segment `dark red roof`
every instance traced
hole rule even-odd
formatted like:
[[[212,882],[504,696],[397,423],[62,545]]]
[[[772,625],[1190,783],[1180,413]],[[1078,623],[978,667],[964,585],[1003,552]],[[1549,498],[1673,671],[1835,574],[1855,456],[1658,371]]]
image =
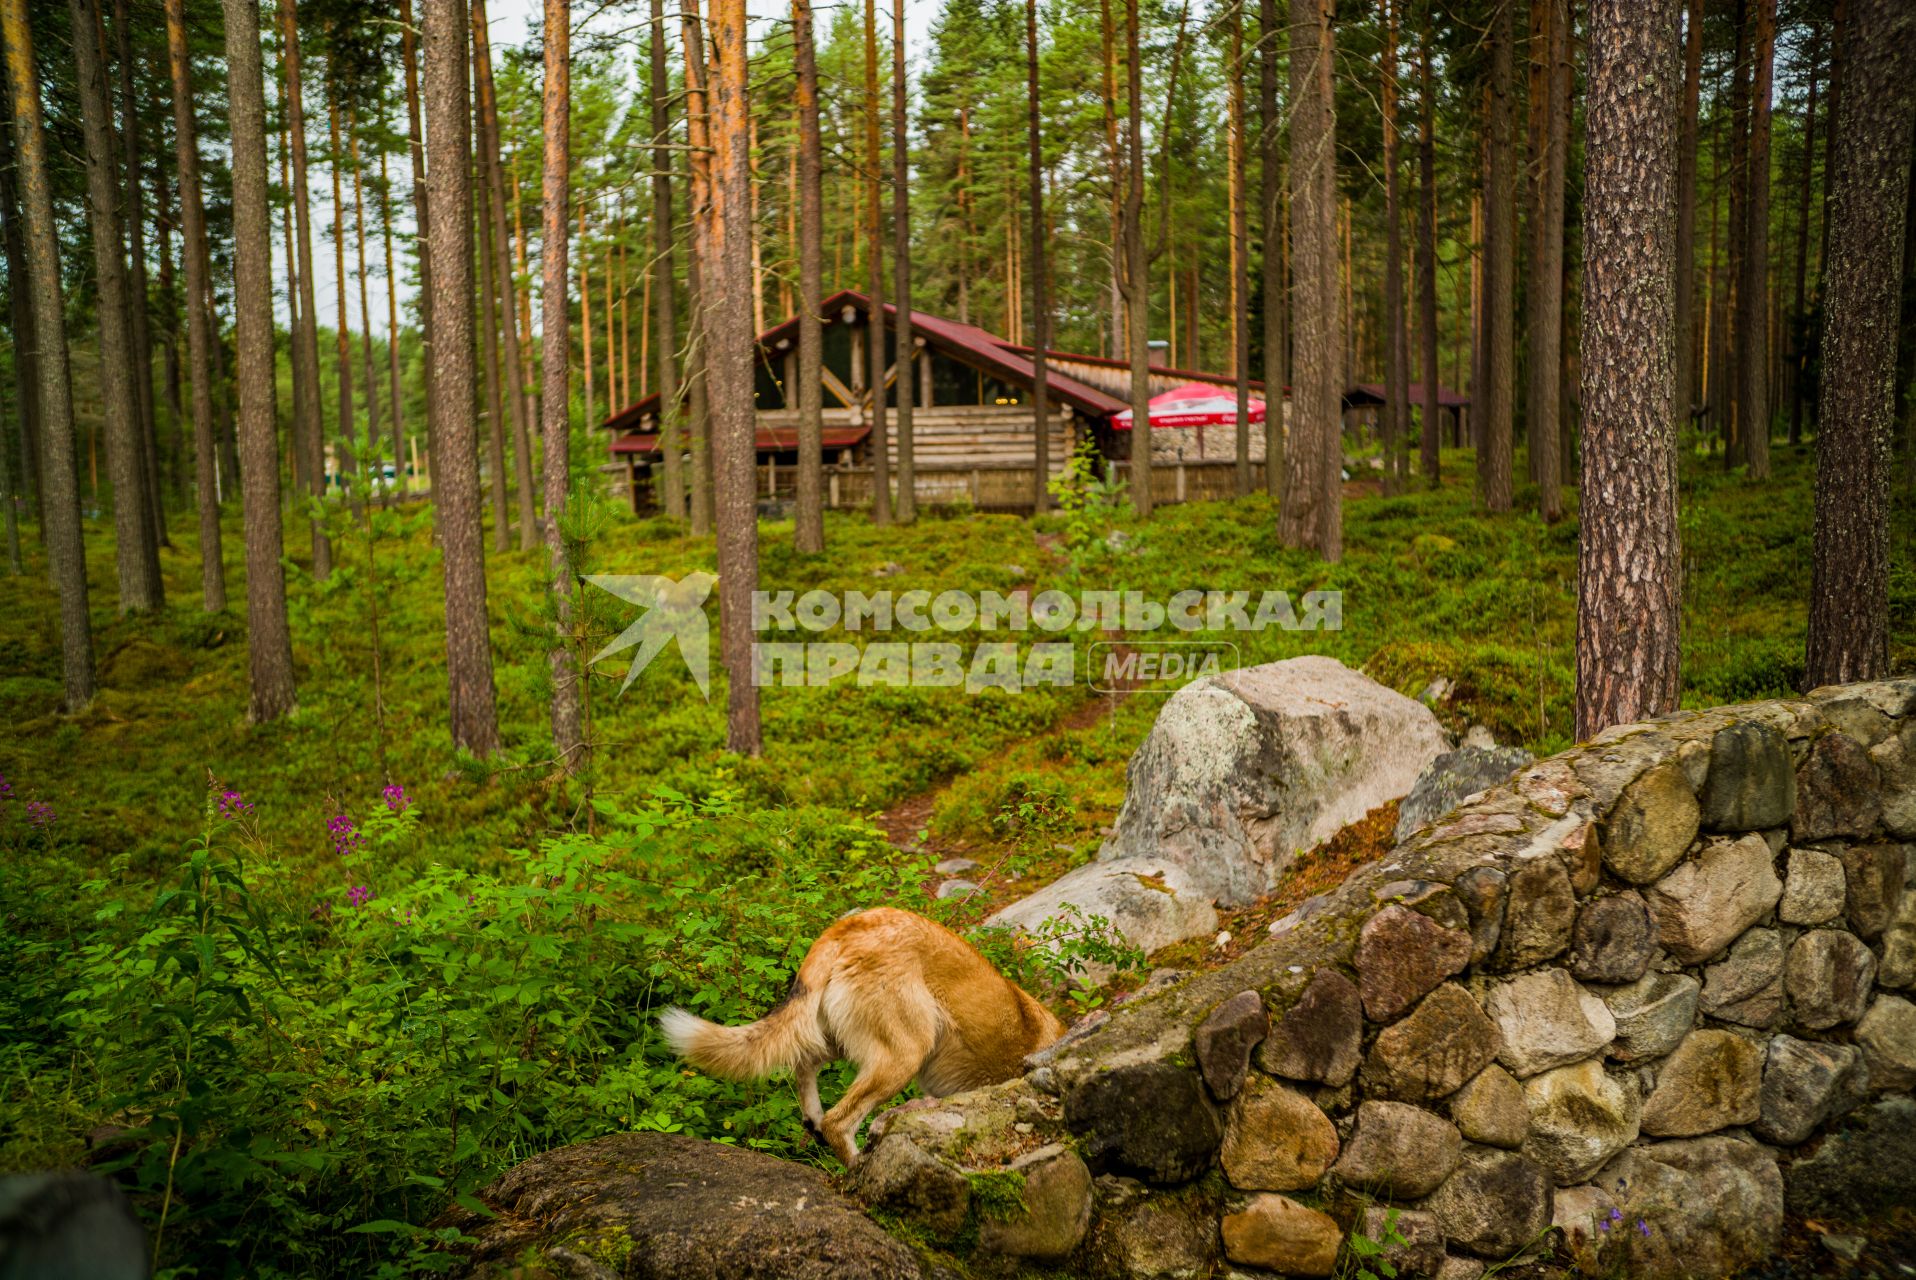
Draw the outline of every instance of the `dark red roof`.
[[[947,354],[1014,385],[1029,389],[1035,379],[1034,347],[1010,343],[978,327],[914,309],[911,314],[915,334]],[[1105,418],[1128,407],[1128,402],[1052,367],[1047,370],[1047,386],[1051,394],[1092,418]],[[614,453],[655,451],[656,444],[638,445],[633,440],[656,441],[653,436],[634,432],[644,419],[657,413],[659,395],[655,391],[603,421],[600,428],[615,432]],[[795,315],[759,334],[760,359],[796,346],[799,321]],[[868,295],[846,288],[824,299],[820,308],[827,324],[838,323],[846,305],[863,312],[869,309]],[[1378,384],[1354,384],[1342,397],[1346,409],[1383,404],[1383,387]],[[1151,365],[1151,374],[1232,386],[1235,380],[1223,375]],[[1103,356],[1048,350],[1050,358],[1116,368],[1128,367],[1125,361]],[[1469,397],[1440,386],[1438,403],[1448,409],[1470,404]],[[764,443],[769,433],[760,431],[760,448],[795,448],[797,444],[773,445]],[[1413,384],[1410,397],[1414,404],[1421,401],[1421,388]],[[1248,389],[1262,395],[1263,382],[1251,379]],[[896,303],[885,303],[888,316],[897,316]]]
[[[1228,374],[1189,370],[1158,364],[1146,364],[1151,377],[1175,378],[1188,382],[1205,382],[1228,388],[1235,387],[1235,376]],[[1048,358],[1115,369],[1128,370],[1130,366],[1128,359],[1051,349],[1047,349]],[[1005,349],[1027,355],[1035,350],[1033,346],[1007,343]],[[1258,379],[1248,379],[1248,387],[1252,393],[1262,396],[1264,389],[1264,383]]]
[[[760,452],[794,451],[799,447],[797,428],[761,428],[756,431],[755,449]],[[659,436],[655,433],[626,433],[613,440],[610,451],[615,454],[657,453]],[[846,448],[859,443],[869,435],[869,427],[825,427],[821,433],[822,447],[828,449]]]
[[[953,357],[1018,386],[1030,388],[1036,374],[1029,351],[1014,348],[983,329],[914,309],[911,314],[915,334]],[[1126,407],[1125,402],[1054,369],[1048,371],[1048,393],[1093,417],[1105,417]],[[602,422],[601,429],[630,433],[643,419],[657,413],[658,394],[654,392]],[[827,324],[835,323],[847,304],[863,312],[869,309],[868,296],[847,288],[824,299],[820,307]],[[794,316],[760,334],[758,342],[762,355],[778,350],[781,340],[791,349],[797,342],[798,318]],[[896,317],[897,305],[887,302],[884,309],[889,317]]]
[[[1351,385],[1343,397],[1345,408],[1352,408],[1382,405],[1385,401],[1385,387],[1381,384],[1364,383]],[[1469,396],[1440,385],[1438,389],[1438,403],[1441,408],[1455,408],[1467,406],[1471,403]],[[1408,399],[1413,408],[1423,402],[1422,382],[1413,381],[1408,390]]]

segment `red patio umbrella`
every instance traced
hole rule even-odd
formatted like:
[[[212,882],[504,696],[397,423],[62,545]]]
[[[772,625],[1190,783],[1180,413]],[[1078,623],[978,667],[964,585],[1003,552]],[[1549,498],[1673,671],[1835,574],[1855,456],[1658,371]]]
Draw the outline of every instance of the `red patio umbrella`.
[[[1149,403],[1149,418],[1152,428],[1174,428],[1235,425],[1237,410],[1236,396],[1227,388],[1205,383],[1188,383],[1153,397]],[[1247,398],[1248,420],[1252,423],[1263,423],[1266,413],[1265,401],[1253,396]],[[1127,431],[1133,424],[1133,411],[1127,409],[1112,416],[1112,427]]]

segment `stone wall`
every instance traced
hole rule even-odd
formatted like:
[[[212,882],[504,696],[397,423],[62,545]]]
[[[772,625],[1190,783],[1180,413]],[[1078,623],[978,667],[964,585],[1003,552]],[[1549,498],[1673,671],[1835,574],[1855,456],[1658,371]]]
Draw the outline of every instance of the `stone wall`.
[[[1479,795],[1272,927],[1273,939],[1235,963],[1126,1003],[1033,1058],[1019,1081],[881,1116],[853,1187],[870,1205],[984,1273],[1040,1263],[1072,1276],[1329,1275],[1354,1235],[1390,1241],[1398,1275],[1468,1280],[1498,1260],[1549,1248],[1587,1271],[1647,1276],[1726,1276],[1770,1254],[1788,1201],[1849,1196],[1865,1207],[1871,1179],[1895,1174],[1863,1144],[1821,1138],[1835,1128],[1909,1136],[1916,1061],[1916,844],[1916,765],[1916,680],[1821,690],[1805,698],[1686,713],[1610,731]]]

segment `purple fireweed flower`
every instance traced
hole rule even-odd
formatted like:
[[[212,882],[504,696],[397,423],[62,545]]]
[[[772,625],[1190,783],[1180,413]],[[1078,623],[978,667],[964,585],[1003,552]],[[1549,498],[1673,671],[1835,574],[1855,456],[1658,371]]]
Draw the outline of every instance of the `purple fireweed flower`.
[[[1607,1218],[1603,1218],[1598,1224],[1601,1230],[1607,1232],[1611,1230],[1612,1222]]]
[[[56,819],[56,814],[51,805],[39,800],[27,801],[26,808],[26,814],[29,822],[38,827],[45,828],[51,826]]]
[[[1646,1220],[1639,1219],[1637,1224],[1640,1234],[1645,1237],[1649,1237],[1651,1233],[1651,1229]]]
[[[363,839],[350,817],[343,812],[328,820],[327,827],[336,854],[343,856],[357,849]]]
[[[389,811],[396,813],[404,812],[412,803],[402,784],[391,784],[384,788],[382,794]]]
[[[349,887],[347,896],[352,906],[361,907],[371,898],[372,894],[369,886],[357,885]]]
[[[253,811],[253,805],[243,799],[240,793],[231,789],[223,789],[218,800],[218,813],[221,818],[232,820],[248,815]]]
[[[0,800],[11,798],[13,793],[13,789],[11,783],[4,775],[0,775]]]

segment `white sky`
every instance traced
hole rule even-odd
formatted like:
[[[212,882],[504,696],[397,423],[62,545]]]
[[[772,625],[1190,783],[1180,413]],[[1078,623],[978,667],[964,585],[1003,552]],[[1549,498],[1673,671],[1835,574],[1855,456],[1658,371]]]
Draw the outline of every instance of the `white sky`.
[[[320,327],[337,328],[335,261],[331,231],[334,214],[330,172],[315,167],[309,177],[316,316]],[[394,251],[402,325],[406,324],[414,290],[409,279],[412,268],[410,165],[402,154],[388,159],[389,170],[404,216],[396,228]],[[523,45],[543,11],[543,0],[489,0],[490,35],[496,66],[501,48]],[[372,331],[383,338],[388,331],[383,251],[370,208],[368,212],[367,289]],[[636,4],[619,10],[599,10],[596,0],[574,0],[575,41],[583,33],[628,29],[638,20]],[[914,76],[932,23],[942,9],[943,0],[906,0],[907,48]],[[342,187],[348,206],[347,318],[350,331],[361,332],[356,258],[351,231],[350,182]],[[276,215],[272,235],[277,316],[286,324],[290,315],[285,292],[286,271],[284,227]],[[774,0],[749,0],[748,10],[756,21],[789,15],[789,7]],[[325,119],[308,110],[309,145],[319,142]],[[816,24],[821,31],[830,20],[831,0],[817,5]],[[269,164],[275,182],[278,175],[278,146],[270,145]],[[877,0],[882,22],[888,25],[891,0]],[[528,231],[536,235],[536,211],[530,211]],[[675,0],[668,0],[667,14],[677,11]],[[641,56],[642,47],[634,43],[632,57]],[[532,309],[538,313],[538,297],[535,289]]]

